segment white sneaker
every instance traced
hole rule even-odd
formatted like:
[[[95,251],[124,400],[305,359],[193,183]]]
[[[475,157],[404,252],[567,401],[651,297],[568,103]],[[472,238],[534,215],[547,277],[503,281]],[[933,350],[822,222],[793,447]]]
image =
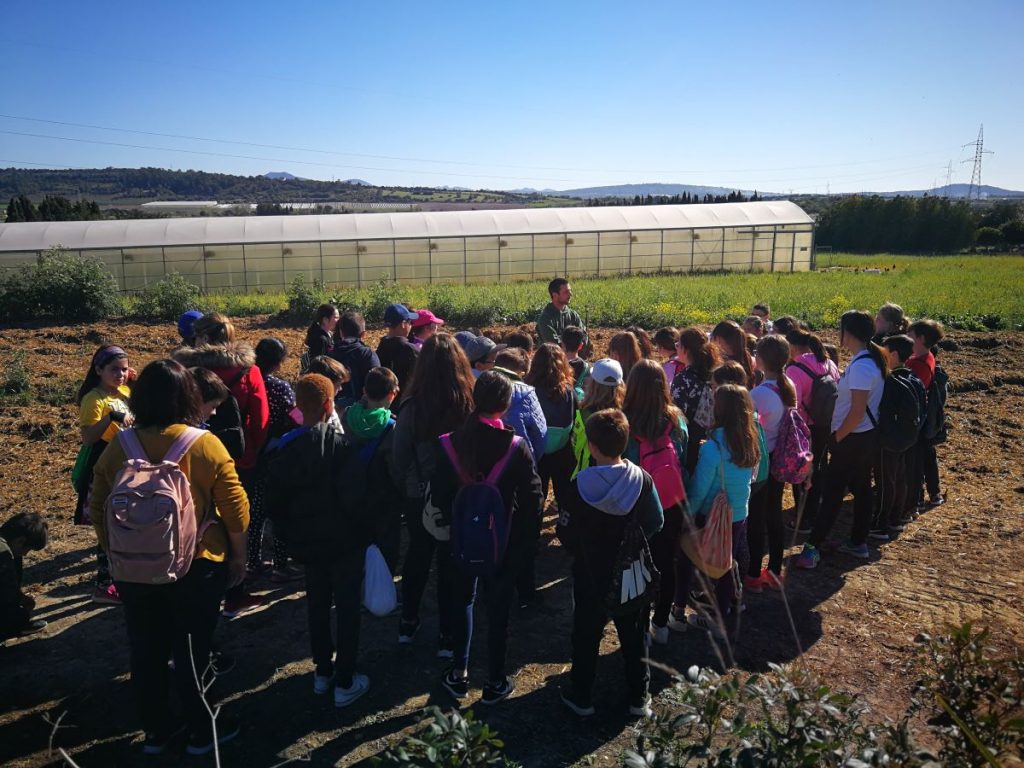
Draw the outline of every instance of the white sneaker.
[[[649,630],[649,635],[653,643],[660,645],[667,645],[669,637],[669,626],[659,626],[652,621]]]
[[[354,674],[352,678],[352,685],[348,688],[343,688],[337,685],[334,690],[334,705],[339,708],[348,706],[354,702],[367,692],[369,688],[369,680],[367,676],[362,674]]]
[[[653,717],[653,711],[651,707],[652,700],[650,696],[648,695],[640,706],[630,704],[629,709],[629,713],[633,716],[647,718]]]
[[[332,683],[332,677],[328,676],[324,676],[314,673],[313,690],[315,695],[321,695],[327,693]]]

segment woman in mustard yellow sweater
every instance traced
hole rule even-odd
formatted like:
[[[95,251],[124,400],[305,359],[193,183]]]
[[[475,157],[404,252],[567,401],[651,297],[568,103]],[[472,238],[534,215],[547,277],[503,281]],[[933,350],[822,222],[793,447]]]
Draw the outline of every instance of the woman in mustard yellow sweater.
[[[188,754],[206,754],[214,749],[211,725],[193,677],[193,663],[201,676],[209,664],[210,644],[225,590],[244,579],[249,505],[232,460],[221,442],[212,434],[204,434],[190,448],[178,464],[189,481],[198,526],[211,521],[198,543],[196,555],[186,576],[169,584],[146,584],[114,580],[124,605],[130,651],[131,678],[146,736],[143,751],[147,754],[159,754],[187,727],[189,731]],[[160,462],[177,437],[190,426],[200,423],[200,399],[194,379],[182,365],[169,359],[150,363],[139,376],[128,403],[135,418],[135,432],[150,462]],[[101,547],[108,548],[104,504],[126,459],[120,440],[112,440],[96,464],[90,501],[91,516]],[[168,657],[174,657],[174,681],[184,712],[176,717],[170,710]],[[226,741],[239,733],[237,724],[222,716],[217,719],[218,742]]]

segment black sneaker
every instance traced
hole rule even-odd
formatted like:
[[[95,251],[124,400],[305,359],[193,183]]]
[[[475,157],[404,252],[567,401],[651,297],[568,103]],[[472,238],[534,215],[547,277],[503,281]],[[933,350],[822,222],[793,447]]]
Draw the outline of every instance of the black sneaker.
[[[214,751],[214,742],[211,730],[202,732],[190,734],[186,748],[186,753],[195,756],[201,756]],[[222,745],[236,738],[241,730],[239,722],[229,717],[220,716],[217,719],[217,744]]]
[[[40,619],[30,620],[28,624],[19,631],[19,636],[28,636],[40,632],[48,626],[47,621]]]
[[[869,533],[869,538],[877,541],[886,542],[890,540],[890,536],[887,529],[879,528],[877,529],[872,529]]]
[[[222,676],[232,671],[236,665],[236,661],[234,657],[228,654],[218,651],[212,651],[210,658],[210,668],[215,676]]]
[[[560,697],[563,703],[572,711],[576,714],[582,717],[588,717],[596,714],[591,699],[579,696],[571,687],[560,691]]]
[[[160,755],[179,737],[186,731],[186,724],[182,723],[171,727],[164,731],[155,733],[146,733],[142,748],[143,755]]]
[[[889,528],[890,538],[893,538],[897,534],[904,532],[906,528],[906,521],[902,521],[890,525]]]
[[[465,698],[468,694],[468,678],[457,674],[455,670],[449,669],[442,675],[442,685],[448,693],[457,700]]]
[[[411,644],[420,627],[421,621],[417,619],[410,621],[404,619],[400,621],[399,628],[399,635],[398,642],[401,644]]]
[[[512,679],[506,676],[502,681],[496,684],[488,684],[483,688],[480,703],[488,705],[495,704],[509,697],[515,689],[515,685]]]
[[[946,502],[944,495],[940,493],[935,496],[931,497],[927,505],[930,509],[931,508],[937,507],[942,505]]]

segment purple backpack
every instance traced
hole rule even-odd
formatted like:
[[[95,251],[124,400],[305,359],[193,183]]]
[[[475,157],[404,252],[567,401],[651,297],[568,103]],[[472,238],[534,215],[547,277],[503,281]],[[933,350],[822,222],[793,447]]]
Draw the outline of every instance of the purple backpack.
[[[523,439],[513,435],[509,448],[501,459],[495,463],[486,478],[469,476],[460,464],[449,435],[443,435],[439,440],[461,483],[452,505],[450,531],[451,553],[453,560],[465,573],[475,576],[488,576],[493,574],[503,559],[509,536],[512,512],[507,508],[497,484]]]
[[[771,455],[770,474],[776,481],[798,485],[804,483],[810,475],[813,463],[810,431],[806,423],[796,408],[787,407],[781,419],[775,448]],[[766,383],[776,394],[780,394],[777,386],[771,383]]]

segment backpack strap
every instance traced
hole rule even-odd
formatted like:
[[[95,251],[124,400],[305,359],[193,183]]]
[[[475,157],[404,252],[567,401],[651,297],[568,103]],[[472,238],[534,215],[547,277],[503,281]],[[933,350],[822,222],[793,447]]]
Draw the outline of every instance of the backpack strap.
[[[522,441],[521,437],[514,435],[508,448],[504,455],[492,468],[486,479],[489,484],[495,485],[498,481],[505,470],[514,453]]]
[[[182,434],[177,437],[168,450],[164,457],[164,462],[180,463],[188,451],[205,433],[205,431],[194,427],[188,427]]]
[[[808,376],[813,381],[825,374],[816,374],[806,365],[798,361],[793,361],[786,367],[796,367]]]
[[[447,433],[439,438],[442,446],[447,456],[461,483],[466,484],[473,482],[473,479],[467,474],[458,460],[457,454],[451,441],[451,433]]]
[[[118,439],[128,460],[145,461],[149,460],[138,438],[134,428],[119,430]]]

